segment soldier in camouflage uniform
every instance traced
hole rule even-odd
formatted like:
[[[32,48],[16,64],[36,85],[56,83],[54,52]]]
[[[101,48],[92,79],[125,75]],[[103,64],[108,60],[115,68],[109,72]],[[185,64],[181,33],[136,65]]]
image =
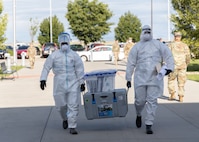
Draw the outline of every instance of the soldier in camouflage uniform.
[[[133,41],[132,43],[132,38],[128,38],[130,39],[126,42],[126,44],[124,48],[125,59],[129,58],[128,57],[129,52],[130,50],[134,45]]]
[[[185,43],[181,42],[181,38],[182,36],[180,32],[175,32],[174,35],[174,42],[172,42],[169,46],[169,47],[171,50],[174,58],[175,64],[175,68],[173,72],[168,75],[168,87],[169,93],[170,95],[169,100],[175,100],[175,81],[177,78],[178,90],[179,101],[182,102],[183,102],[184,92],[184,88],[186,80],[186,75],[187,67],[190,62],[190,52],[189,48]]]
[[[119,64],[118,63],[118,61],[120,49],[119,45],[118,40],[115,40],[115,41],[112,48],[112,53],[113,51],[115,65]]]
[[[31,42],[29,49],[28,47],[27,52],[27,56],[29,57],[30,67],[32,70],[34,67],[35,59],[36,53],[36,49]]]

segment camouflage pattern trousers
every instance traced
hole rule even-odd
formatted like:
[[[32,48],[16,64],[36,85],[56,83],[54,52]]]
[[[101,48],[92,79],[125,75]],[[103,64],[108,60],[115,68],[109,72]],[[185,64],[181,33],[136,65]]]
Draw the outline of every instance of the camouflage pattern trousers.
[[[185,83],[187,79],[186,73],[186,69],[175,69],[174,72],[170,73],[168,76],[168,88],[169,94],[175,94],[176,90],[175,92],[176,79],[177,79],[178,91],[178,95],[180,96],[184,96],[184,89]]]
[[[114,62],[116,66],[118,63],[119,56],[119,52],[113,52],[114,56]]]
[[[35,58],[36,57],[29,57],[30,67],[32,70],[34,68]]]

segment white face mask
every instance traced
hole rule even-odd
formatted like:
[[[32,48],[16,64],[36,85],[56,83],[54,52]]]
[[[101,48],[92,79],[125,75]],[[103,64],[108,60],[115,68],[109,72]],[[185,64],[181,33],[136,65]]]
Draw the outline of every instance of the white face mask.
[[[143,40],[146,41],[153,39],[152,38],[151,34],[144,34],[143,36]]]
[[[151,32],[145,33],[145,31],[142,31],[140,38],[142,41],[148,41],[152,39],[152,35]]]
[[[65,52],[69,49],[69,45],[64,44],[64,45],[61,46],[61,50]]]

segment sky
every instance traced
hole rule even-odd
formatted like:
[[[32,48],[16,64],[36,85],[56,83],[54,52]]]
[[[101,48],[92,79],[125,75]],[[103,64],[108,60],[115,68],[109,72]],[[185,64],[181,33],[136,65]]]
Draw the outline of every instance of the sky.
[[[120,17],[125,13],[129,11],[140,19],[142,25],[151,25],[151,19],[153,19],[152,25],[153,29],[153,38],[161,38],[165,40],[172,38],[172,35],[167,33],[172,30],[172,26],[168,19],[168,1],[171,0],[97,0],[104,3],[108,4],[109,10],[113,12],[113,17],[109,20],[115,24],[111,26],[111,31],[103,37],[105,41],[114,41],[114,29],[117,25]],[[50,17],[50,0],[15,0],[15,9],[16,7],[15,15],[16,19],[15,23],[16,25],[16,42],[26,42],[26,43],[30,42],[30,36],[29,32],[30,26],[30,18],[37,19],[40,23],[46,18]],[[56,15],[60,19],[58,20],[64,24],[65,31],[71,33],[69,30],[69,25],[65,15],[67,11],[67,6],[68,0],[51,0],[52,8],[52,16]],[[14,32],[13,10],[13,0],[3,0],[3,8],[4,6],[3,14],[8,14],[8,21],[6,33],[5,35],[7,39],[6,43],[13,43],[14,36]],[[151,18],[151,1],[152,1],[153,8],[152,12],[153,18]],[[72,40],[76,40],[76,38],[71,34]],[[35,41],[38,39],[35,35]],[[39,30],[37,34],[39,34]],[[169,27],[168,25],[169,22]],[[171,7],[171,3],[170,6]]]

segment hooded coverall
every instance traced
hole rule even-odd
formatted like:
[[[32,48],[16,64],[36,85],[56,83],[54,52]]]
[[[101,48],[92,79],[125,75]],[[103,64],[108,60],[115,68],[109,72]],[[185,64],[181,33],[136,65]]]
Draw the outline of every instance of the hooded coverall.
[[[138,116],[141,116],[141,113],[144,108],[144,107],[146,103],[146,110],[147,114],[145,120],[145,124],[148,125],[153,125],[154,118],[158,103],[157,102],[157,98],[161,96],[163,93],[163,80],[158,80],[157,76],[158,72],[156,69],[156,65],[161,65],[163,62],[166,63],[167,68],[171,70],[175,69],[174,68],[174,63],[172,54],[170,50],[167,46],[160,42],[154,39],[147,41],[141,41],[134,45],[134,46],[130,51],[128,58],[128,60],[126,72],[126,78],[127,82],[132,80],[132,75],[134,72],[134,80],[135,100],[135,104],[136,112]]]
[[[80,94],[80,85],[84,83],[84,78],[83,80],[84,74],[84,68],[83,63],[81,59],[78,54],[70,49],[66,52],[61,51],[63,50],[57,50],[55,51],[47,58],[43,68],[40,80],[46,80],[50,70],[52,69],[52,70],[54,74],[54,79],[53,94],[55,102],[56,107],[60,113],[63,120],[68,120],[68,127],[71,128],[76,128],[77,126],[77,118],[79,110]]]

